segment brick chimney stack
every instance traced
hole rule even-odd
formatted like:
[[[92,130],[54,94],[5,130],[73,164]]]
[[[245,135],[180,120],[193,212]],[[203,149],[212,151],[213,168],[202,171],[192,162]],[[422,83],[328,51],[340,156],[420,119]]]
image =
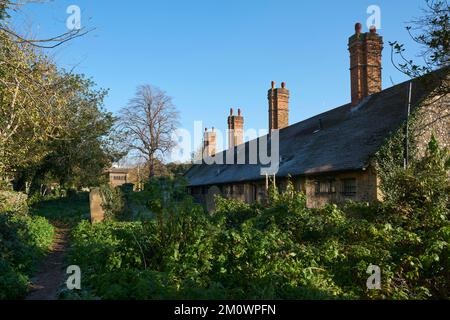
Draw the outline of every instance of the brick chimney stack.
[[[378,35],[374,26],[370,27],[370,32],[365,33],[361,33],[362,27],[361,23],[357,23],[355,26],[355,34],[349,38],[350,63],[351,81],[351,97],[352,105],[357,105],[366,97],[382,90],[382,61],[383,39],[380,35]]]
[[[268,92],[269,108],[269,132],[275,129],[281,129],[289,126],[289,91],[286,87],[285,83],[283,82],[280,88],[275,88],[275,83],[276,82],[272,81],[271,88]]]
[[[216,153],[216,134],[214,126],[210,132],[207,127],[205,130],[204,136],[203,151],[203,155],[211,157],[215,155]]]
[[[230,115],[228,118],[228,132],[229,149],[233,148],[243,143],[244,118],[243,117],[241,113],[241,109],[238,109],[238,116],[234,115],[234,111],[232,107],[230,110]]]

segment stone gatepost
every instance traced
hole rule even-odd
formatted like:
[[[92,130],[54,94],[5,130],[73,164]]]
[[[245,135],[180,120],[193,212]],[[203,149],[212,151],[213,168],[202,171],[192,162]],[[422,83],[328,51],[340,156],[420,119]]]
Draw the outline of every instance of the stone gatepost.
[[[105,213],[103,208],[102,205],[102,198],[101,193],[99,188],[93,188],[90,193],[90,209],[91,223],[95,223],[104,221],[105,217]]]

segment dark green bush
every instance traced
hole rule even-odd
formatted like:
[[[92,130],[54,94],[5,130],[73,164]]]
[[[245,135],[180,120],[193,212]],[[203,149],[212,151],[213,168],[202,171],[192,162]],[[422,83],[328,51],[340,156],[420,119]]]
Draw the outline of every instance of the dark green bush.
[[[25,215],[19,215],[10,213],[0,214],[0,299],[16,299],[20,298],[26,293],[28,286],[29,276],[35,271],[36,265],[45,255],[48,251],[53,241],[54,233],[53,227],[49,224],[45,218],[39,217],[32,217]]]
[[[295,191],[291,183],[283,194],[273,189],[266,203],[250,205],[234,200],[217,197],[215,213],[207,213],[182,191],[183,187],[170,180],[151,181],[144,192],[131,195],[132,199],[146,205],[153,217],[129,223],[109,222],[92,226],[86,222],[80,224],[73,234],[73,244],[70,261],[81,266],[88,286],[94,295],[106,299],[401,299],[450,299],[450,226],[448,204],[448,155],[431,141],[426,157],[399,173],[390,175],[389,186],[396,185],[400,191],[383,204],[366,204],[348,203],[341,207],[328,205],[321,209],[307,209],[305,196]],[[368,290],[366,283],[369,276],[366,271],[373,264],[382,269],[381,290]],[[420,188],[420,194],[412,190]]]

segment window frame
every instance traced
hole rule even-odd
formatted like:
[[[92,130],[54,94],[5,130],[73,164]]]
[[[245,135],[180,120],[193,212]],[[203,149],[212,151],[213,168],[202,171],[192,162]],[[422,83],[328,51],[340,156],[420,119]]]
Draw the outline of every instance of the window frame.
[[[336,194],[336,179],[334,178],[328,178],[324,179],[318,179],[314,181],[315,187],[315,194],[318,195],[331,195]],[[326,186],[323,190],[321,186]],[[325,189],[326,189],[326,191],[322,191]]]
[[[342,189],[341,194],[346,197],[353,197],[357,195],[357,179],[355,178],[344,178],[346,179],[341,179],[342,185]],[[350,186],[347,184],[350,180],[352,182]]]

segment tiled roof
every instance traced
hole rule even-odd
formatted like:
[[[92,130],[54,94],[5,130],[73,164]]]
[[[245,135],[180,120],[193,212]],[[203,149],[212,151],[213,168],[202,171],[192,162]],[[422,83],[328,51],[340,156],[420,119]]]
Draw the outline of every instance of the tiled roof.
[[[115,173],[128,174],[130,170],[131,169],[125,168],[111,168],[106,171],[109,173]]]
[[[331,172],[362,169],[368,166],[370,157],[379,149],[387,137],[398,129],[406,119],[409,85],[409,81],[384,90],[368,97],[356,107],[349,104],[341,106],[280,130],[280,165],[277,176],[282,177],[324,173]],[[254,181],[265,179],[261,174],[261,165],[249,164],[248,150],[250,142],[246,142],[246,164],[238,165],[216,164],[212,165],[202,164],[195,165],[185,174],[190,186],[223,184],[235,182]],[[412,105],[415,109],[430,91],[423,88],[422,81],[415,79],[413,83]],[[225,158],[225,152],[221,152],[215,156]]]

